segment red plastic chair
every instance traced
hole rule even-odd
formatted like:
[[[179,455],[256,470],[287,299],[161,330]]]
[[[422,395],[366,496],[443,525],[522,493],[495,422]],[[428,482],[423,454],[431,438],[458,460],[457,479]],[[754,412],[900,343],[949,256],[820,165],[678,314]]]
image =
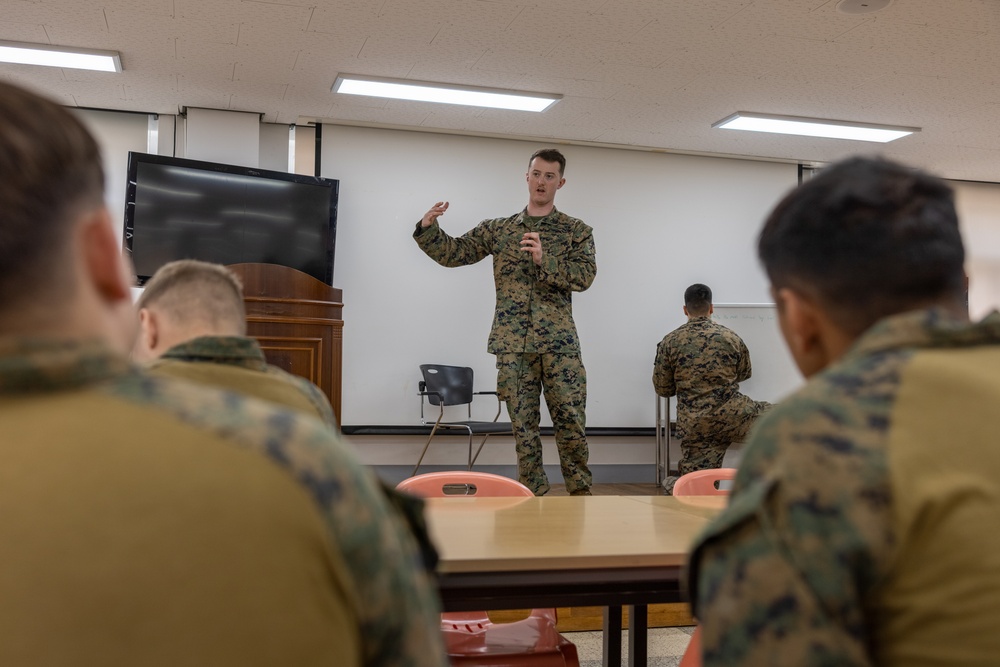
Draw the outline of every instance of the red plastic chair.
[[[715,483],[734,479],[737,472],[735,468],[719,468],[695,471],[681,476],[676,480],[672,492],[674,496],[695,495],[728,495],[728,490],[717,488]]]
[[[701,667],[702,663],[702,655],[700,637],[700,627],[696,627],[686,650],[678,666],[679,667]]]
[[[451,665],[505,666],[510,665],[568,667],[580,667],[576,646],[556,631],[556,609],[532,609],[528,619],[509,623],[494,624],[485,612],[454,612],[442,614],[441,626]],[[492,474],[466,471],[447,471],[419,475],[404,480],[397,485],[397,489],[423,497],[481,496],[486,497],[533,497],[534,493],[514,479]]]
[[[673,488],[673,495],[678,496],[707,495],[712,496],[728,495],[730,490],[718,488],[715,483],[734,479],[737,471],[733,468],[720,468],[695,471],[681,476],[676,481]],[[696,627],[688,646],[680,662],[678,667],[701,667],[702,661],[701,654],[700,627]]]

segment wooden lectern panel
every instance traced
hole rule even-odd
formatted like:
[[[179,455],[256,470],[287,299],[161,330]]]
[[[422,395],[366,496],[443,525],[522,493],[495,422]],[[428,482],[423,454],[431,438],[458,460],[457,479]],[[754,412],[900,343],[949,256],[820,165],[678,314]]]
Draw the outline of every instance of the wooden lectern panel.
[[[297,270],[279,265],[246,263],[228,266],[243,282],[247,319],[248,335],[257,339],[269,363],[309,380],[321,388],[330,400],[339,425],[341,420],[342,348],[343,334],[342,291]]]

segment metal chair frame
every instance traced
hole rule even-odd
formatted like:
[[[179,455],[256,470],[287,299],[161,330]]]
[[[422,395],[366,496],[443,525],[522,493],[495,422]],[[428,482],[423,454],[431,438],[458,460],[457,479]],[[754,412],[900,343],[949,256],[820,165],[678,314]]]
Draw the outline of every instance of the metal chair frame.
[[[425,411],[425,403],[439,407],[439,412],[419,458],[411,475],[416,475],[431,442],[439,430],[460,430],[468,433],[468,471],[472,469],[486,442],[491,435],[513,434],[511,422],[498,422],[502,409],[502,404],[497,391],[472,391],[474,374],[471,367],[448,366],[437,364],[426,364],[419,366],[424,379],[419,382],[420,412],[421,424],[429,424]],[[471,410],[474,396],[493,395],[497,400],[497,410],[492,421],[473,420]],[[449,373],[452,378],[459,377],[464,380],[460,386],[447,388],[433,385],[433,379],[436,373]],[[467,419],[462,421],[444,421],[445,407],[466,405]],[[473,455],[474,435],[484,435]],[[428,379],[431,379],[432,388],[428,390]]]

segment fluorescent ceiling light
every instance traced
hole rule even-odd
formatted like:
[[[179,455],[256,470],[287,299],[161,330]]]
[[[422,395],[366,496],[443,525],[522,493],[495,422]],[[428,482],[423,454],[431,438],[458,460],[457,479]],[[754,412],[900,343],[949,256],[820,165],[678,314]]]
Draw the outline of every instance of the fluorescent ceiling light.
[[[778,115],[751,113],[741,111],[713,124],[712,128],[734,129],[763,132],[865,141],[885,143],[920,131],[921,128],[893,126]]]
[[[108,72],[121,72],[122,68],[119,53],[115,51],[107,51],[88,49],[82,49],[36,44],[5,41],[0,41],[0,62],[94,70]]]
[[[537,112],[542,112],[562,97],[558,95],[509,91],[494,89],[451,85],[447,84],[343,75],[338,77],[333,87],[333,92],[337,93],[419,101]]]

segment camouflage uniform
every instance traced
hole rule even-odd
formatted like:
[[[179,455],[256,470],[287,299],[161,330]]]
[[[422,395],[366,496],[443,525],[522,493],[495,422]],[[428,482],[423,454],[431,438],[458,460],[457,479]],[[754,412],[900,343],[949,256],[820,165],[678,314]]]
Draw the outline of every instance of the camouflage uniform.
[[[169,377],[178,377],[267,400],[318,417],[329,426],[336,427],[335,417],[327,396],[314,384],[268,363],[257,341],[251,338],[235,336],[202,336],[172,347],[144,369],[152,375]]]
[[[270,404],[168,378],[154,378],[139,372],[100,344],[8,339],[0,341],[0,443],[5,461],[0,471],[0,664],[179,665],[446,665],[434,583],[418,565],[418,549],[385,503],[375,478],[327,426]]]
[[[689,569],[689,584],[696,615],[702,624],[705,666],[995,665],[1000,657],[1000,534],[1000,448],[996,447],[1000,422],[1000,315],[995,312],[977,325],[957,320],[938,310],[908,312],[882,320],[862,336],[838,362],[810,379],[807,385],[764,415],[750,437],[728,506],[696,541]]]
[[[301,413],[317,417],[330,428],[336,428],[336,420],[331,404],[320,388],[302,377],[296,376],[268,363],[257,341],[251,338],[235,336],[202,336],[174,346],[144,368],[147,373],[155,376],[179,378],[243,394],[281,405]],[[420,548],[422,559],[428,570],[433,571],[439,557],[429,535],[424,512],[424,500],[398,491],[379,480],[380,486],[388,499],[409,527]]]
[[[739,392],[739,383],[751,377],[752,369],[749,351],[742,340],[736,333],[705,316],[693,318],[665,336],[658,345],[654,365],[653,384],[658,395],[666,397],[677,395],[677,434],[681,439],[681,458],[678,465],[680,475],[699,470],[720,467],[727,449],[734,442],[743,441],[758,415],[770,406],[768,402],[752,400]],[[670,493],[677,477],[671,476],[665,482],[666,493]]]
[[[473,264],[492,254],[496,296],[496,309],[487,350],[497,356],[498,392],[505,401],[513,424],[518,457],[519,480],[540,496],[550,489],[542,463],[541,441],[539,436],[540,400],[542,390],[552,419],[566,488],[572,493],[588,492],[592,478],[588,463],[589,453],[585,433],[586,373],[580,356],[580,344],[572,314],[572,292],[587,290],[597,273],[592,229],[583,222],[555,210],[536,222],[523,211],[507,218],[487,219],[458,239],[447,235],[436,222],[425,229],[418,225],[413,237],[423,251],[440,265],[451,267]],[[519,247],[524,233],[538,230],[543,251],[540,267]]]

